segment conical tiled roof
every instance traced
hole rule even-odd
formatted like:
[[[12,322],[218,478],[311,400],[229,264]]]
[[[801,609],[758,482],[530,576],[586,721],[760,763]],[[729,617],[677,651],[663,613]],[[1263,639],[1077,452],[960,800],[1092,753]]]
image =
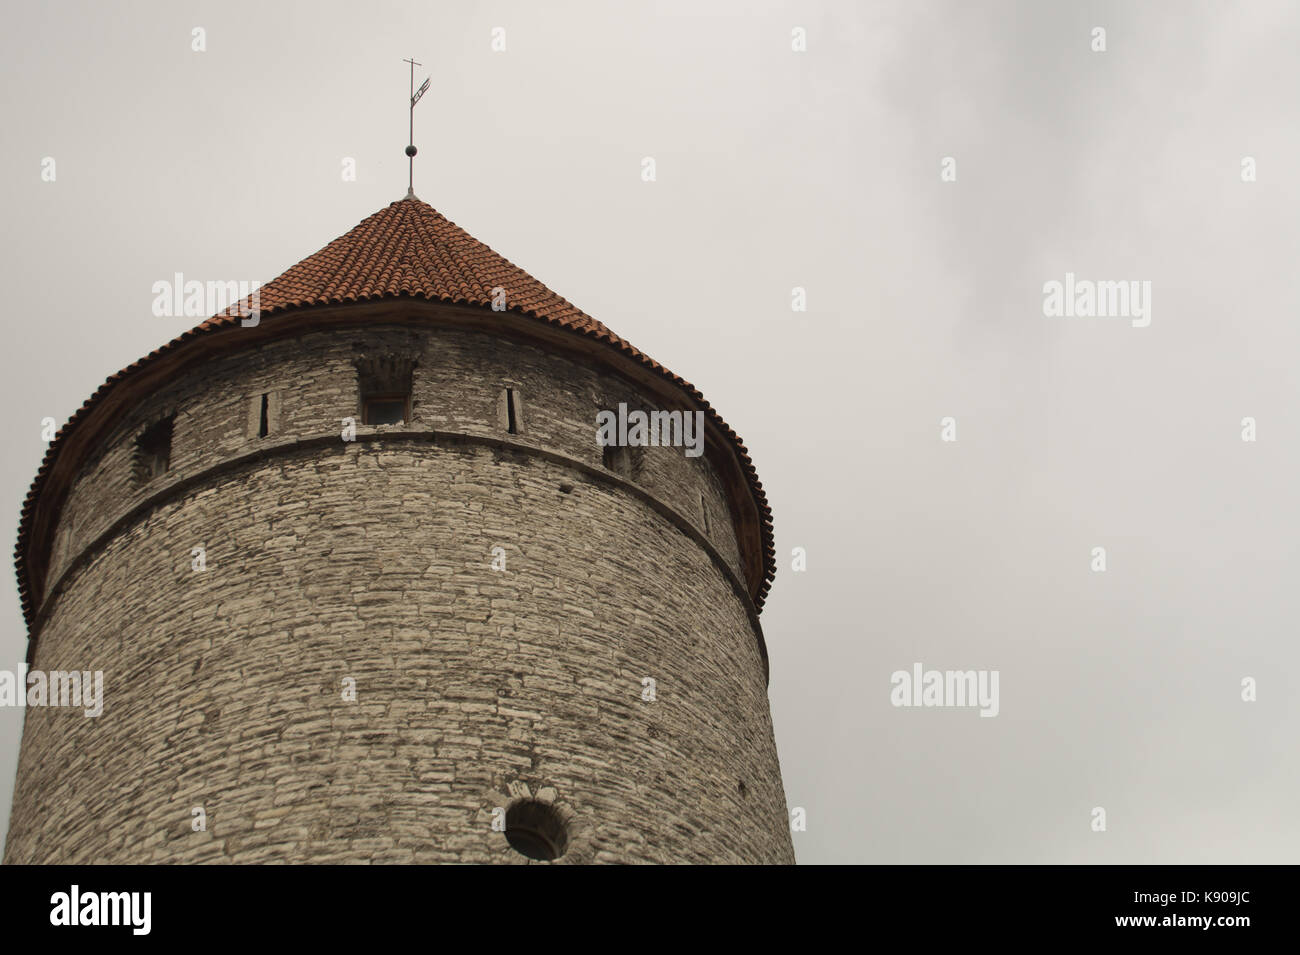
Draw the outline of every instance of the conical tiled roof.
[[[762,486],[743,443],[694,386],[665,368],[418,199],[409,196],[382,209],[258,290],[261,319],[286,311],[406,296],[470,307],[492,308],[494,288],[504,289],[507,309],[604,343],[661,375],[686,393],[729,438],[736,451],[757,510],[761,545],[761,573],[753,592],[756,607],[761,608],[776,569],[771,515]],[[234,307],[209,319],[109,378],[55,435],[24,503],[15,553],[20,597],[29,627],[36,610],[27,564],[34,512],[65,441],[113,389],[192,339],[240,324],[239,312]]]
[[[619,341],[611,331],[457,226],[424,202],[410,196],[375,213],[259,290],[261,314],[270,314],[292,307],[339,304],[408,295],[451,304],[492,307],[494,288],[505,289],[508,309],[530,314],[579,331]],[[222,323],[227,316],[219,316],[199,327]]]

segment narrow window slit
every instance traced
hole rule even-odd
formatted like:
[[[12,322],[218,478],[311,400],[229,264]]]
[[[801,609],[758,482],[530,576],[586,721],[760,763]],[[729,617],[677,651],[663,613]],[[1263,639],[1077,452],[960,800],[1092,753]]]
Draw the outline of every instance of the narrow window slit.
[[[142,486],[165,473],[169,470],[174,422],[174,416],[168,416],[151,424],[137,437],[133,458],[134,477],[137,486]]]
[[[261,396],[260,409],[259,437],[266,437],[269,432],[269,394],[264,392]]]
[[[602,449],[602,462],[604,467],[626,478],[631,476],[631,459],[628,447],[619,445],[605,445]]]

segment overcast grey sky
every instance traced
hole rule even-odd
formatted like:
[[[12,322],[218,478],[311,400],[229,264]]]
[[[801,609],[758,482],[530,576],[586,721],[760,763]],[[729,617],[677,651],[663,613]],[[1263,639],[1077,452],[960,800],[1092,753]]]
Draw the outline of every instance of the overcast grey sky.
[[[106,377],[196,323],[151,315],[152,282],[174,275],[267,281],[406,191],[407,56],[433,81],[416,114],[418,196],[702,390],[749,446],[774,511],[780,570],[762,619],[771,658],[772,709],[788,801],[809,815],[794,844],[800,862],[1294,862],[1300,856],[1298,702],[1300,356],[1300,6],[1292,2],[992,2],[288,3],[11,4],[0,40],[0,259],[6,291],[4,400],[14,430],[0,469],[0,510],[11,533],[43,452],[40,419],[66,420]],[[924,667],[1000,671],[1000,712],[891,706],[891,673]],[[1151,321],[1045,317],[1043,284],[1079,279],[1151,282]],[[0,836],[6,831],[22,711],[0,708]],[[13,584],[0,588],[0,669],[15,669],[27,639]],[[790,572],[793,547],[807,548],[807,572]],[[793,287],[807,289],[807,312],[791,311]],[[357,182],[341,181],[342,158],[356,158]],[[1258,701],[1242,701],[1242,678],[1258,680]],[[958,440],[940,441],[940,419],[951,416]],[[1106,572],[1091,570],[1093,547],[1106,548]],[[657,182],[640,179],[645,156],[656,159]],[[944,156],[956,160],[956,181],[940,181]],[[1105,807],[1107,831],[1092,831],[1093,807]],[[41,181],[43,158],[55,158],[57,181]],[[793,28],[806,29],[807,51],[791,50]],[[1257,181],[1242,182],[1242,158],[1254,158]],[[505,28],[506,51],[492,52],[492,28]],[[1257,441],[1241,440],[1246,416],[1257,419]],[[206,53],[192,51],[192,28],[206,31]],[[1093,52],[1093,28],[1105,28],[1106,51]]]

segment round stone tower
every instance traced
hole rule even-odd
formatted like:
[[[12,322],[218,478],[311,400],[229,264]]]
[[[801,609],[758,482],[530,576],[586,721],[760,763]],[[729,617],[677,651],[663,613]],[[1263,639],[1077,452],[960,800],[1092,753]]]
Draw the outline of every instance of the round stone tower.
[[[744,445],[695,389],[411,196],[385,208],[260,290],[250,309],[222,312],[107,380],[53,440],[23,509],[16,556],[33,672],[69,693],[69,674],[103,674],[99,716],[72,705],[28,706],[5,859],[8,863],[519,862],[791,863],[794,858],[766,691],[766,653],[758,615],[774,570],[770,511]],[[616,419],[617,444],[599,443],[597,421]],[[661,443],[638,446],[638,413]]]

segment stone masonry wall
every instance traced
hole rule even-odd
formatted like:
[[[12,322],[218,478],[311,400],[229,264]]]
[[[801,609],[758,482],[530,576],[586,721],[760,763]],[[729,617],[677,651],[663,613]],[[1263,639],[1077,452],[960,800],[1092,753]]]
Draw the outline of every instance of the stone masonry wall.
[[[625,382],[605,371],[490,335],[450,329],[383,326],[363,330],[332,330],[281,341],[218,359],[160,392],[119,426],[84,468],[63,509],[48,580],[54,581],[76,555],[135,504],[168,483],[184,479],[230,458],[283,439],[339,434],[343,416],[361,417],[355,357],[398,353],[415,359],[410,430],[431,429],[504,437],[600,465],[601,449],[595,444],[596,412],[626,402],[630,409],[655,410],[657,406],[637,396]],[[738,547],[722,486],[707,457],[687,458],[681,448],[648,448],[638,453],[637,483],[704,532],[706,525],[700,502],[708,510],[707,535],[738,576],[742,574]],[[149,422],[164,414],[175,414],[170,471],[144,487],[136,487],[131,466],[136,438]],[[497,413],[502,390],[509,386],[519,391],[523,408],[521,434],[505,435]],[[271,395],[272,429],[267,438],[259,439],[257,405],[263,392]]]
[[[5,862],[525,862],[491,826],[492,810],[529,794],[553,803],[570,822],[566,862],[793,862],[757,634],[725,573],[696,540],[616,480],[525,451],[448,438],[431,441],[399,428],[355,443],[307,441],[203,478],[131,523],[71,573],[40,633],[34,668],[105,671],[105,712],[96,719],[64,707],[28,709]],[[339,417],[356,411],[354,353],[419,345],[412,426],[502,438],[494,416],[499,382],[514,381],[523,393],[524,431],[515,438],[599,465],[592,400],[611,384],[575,363],[467,333],[391,328],[306,337],[215,363],[158,398],[177,410],[173,471],[183,478],[248,448],[251,396],[278,391],[276,442],[336,433]],[[129,450],[140,421],[131,421],[87,470],[60,533],[63,565],[129,506]],[[638,482],[703,530],[687,506],[701,494],[722,515],[726,508],[709,467],[653,448]],[[730,564],[737,553],[728,523],[714,519],[710,539]],[[191,569],[191,548],[205,547],[207,570]],[[643,677],[656,680],[657,701],[642,700]],[[195,806],[206,812],[206,832],[190,827]],[[493,547],[505,549],[506,570],[492,570]],[[344,679],[356,680],[356,702],[343,699]]]

